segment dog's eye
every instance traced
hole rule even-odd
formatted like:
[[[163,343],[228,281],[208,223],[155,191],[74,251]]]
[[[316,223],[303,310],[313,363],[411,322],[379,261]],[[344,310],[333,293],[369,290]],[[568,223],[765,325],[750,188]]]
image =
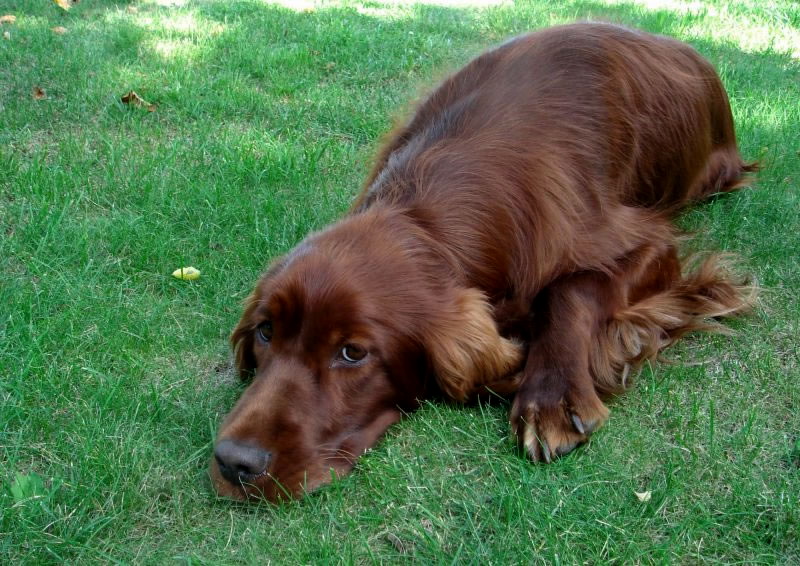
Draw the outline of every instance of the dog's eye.
[[[354,364],[363,360],[367,356],[367,351],[364,347],[354,344],[346,344],[341,350],[339,354],[340,359],[350,364]]]
[[[263,342],[267,343],[271,341],[273,333],[273,330],[271,321],[265,321],[258,326],[256,330],[258,338]]]

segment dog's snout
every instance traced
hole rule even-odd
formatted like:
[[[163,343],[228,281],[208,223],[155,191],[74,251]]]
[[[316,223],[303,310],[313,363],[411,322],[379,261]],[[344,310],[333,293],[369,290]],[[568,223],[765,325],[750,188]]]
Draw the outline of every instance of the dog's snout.
[[[214,453],[221,475],[228,481],[237,485],[248,482],[266,473],[272,456],[270,452],[256,446],[241,443],[228,439],[223,439],[216,445]]]

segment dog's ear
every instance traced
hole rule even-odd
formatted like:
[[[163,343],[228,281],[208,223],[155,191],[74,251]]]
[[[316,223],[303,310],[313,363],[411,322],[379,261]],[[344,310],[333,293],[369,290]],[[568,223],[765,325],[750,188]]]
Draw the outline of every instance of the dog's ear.
[[[235,361],[240,378],[244,381],[250,379],[254,374],[257,367],[257,361],[253,350],[254,344],[255,330],[251,318],[257,302],[256,294],[255,292],[246,299],[245,310],[239,322],[233,331],[230,337],[230,342],[234,353]]]
[[[442,302],[439,312],[433,314],[430,326],[424,334],[425,345],[439,386],[446,395],[457,401],[465,401],[484,386],[500,381],[520,368],[523,360],[523,349],[520,344],[500,336],[489,304],[481,291],[470,289],[456,289],[448,299]]]
[[[244,302],[244,311],[240,320],[230,336],[230,341],[234,354],[236,364],[241,380],[247,380],[253,376],[257,368],[257,361],[254,351],[254,344],[256,328],[256,321],[254,321],[254,314],[258,306],[268,294],[269,283],[285,265],[286,257],[277,257],[269,268],[261,277],[254,290]]]

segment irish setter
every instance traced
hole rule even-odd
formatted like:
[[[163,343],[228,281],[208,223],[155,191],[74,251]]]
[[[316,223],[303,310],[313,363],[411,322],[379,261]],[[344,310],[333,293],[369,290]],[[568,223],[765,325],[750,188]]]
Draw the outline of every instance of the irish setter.
[[[609,412],[602,399],[627,388],[629,372],[690,330],[709,328],[716,318],[744,311],[749,301],[747,288],[731,280],[718,258],[683,266],[676,252],[676,232],[670,220],[685,206],[744,185],[755,164],[745,164],[738,154],[728,97],[712,66],[690,47],[677,41],[611,25],[586,23],[557,27],[517,37],[483,54],[443,82],[389,138],[350,213],[338,223],[309,236],[261,277],[231,338],[241,376],[254,379],[220,428],[210,472],[218,493],[236,498],[263,497],[273,501],[301,494],[350,471],[360,454],[375,444],[387,428],[426,399],[443,398],[463,404],[491,391],[512,399],[510,426],[530,459],[542,463],[570,452],[605,422]]]

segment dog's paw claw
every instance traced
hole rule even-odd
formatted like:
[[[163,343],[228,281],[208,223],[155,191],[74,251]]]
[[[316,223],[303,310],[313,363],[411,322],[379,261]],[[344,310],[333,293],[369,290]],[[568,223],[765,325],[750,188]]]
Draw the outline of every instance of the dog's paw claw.
[[[584,435],[586,434],[584,426],[579,416],[573,413],[570,413],[570,417],[575,428],[575,429],[579,434]]]
[[[553,405],[544,406],[533,401],[525,402],[525,396],[519,396],[514,403],[511,415],[512,428],[517,437],[521,447],[532,461],[550,463],[555,459],[567,454],[588,440],[589,436],[600,426],[607,416],[608,411],[598,399],[597,407],[594,411],[582,417],[563,400]]]
[[[542,441],[541,443],[542,455],[543,460],[547,463],[551,463],[551,452],[548,445],[546,441]]]

